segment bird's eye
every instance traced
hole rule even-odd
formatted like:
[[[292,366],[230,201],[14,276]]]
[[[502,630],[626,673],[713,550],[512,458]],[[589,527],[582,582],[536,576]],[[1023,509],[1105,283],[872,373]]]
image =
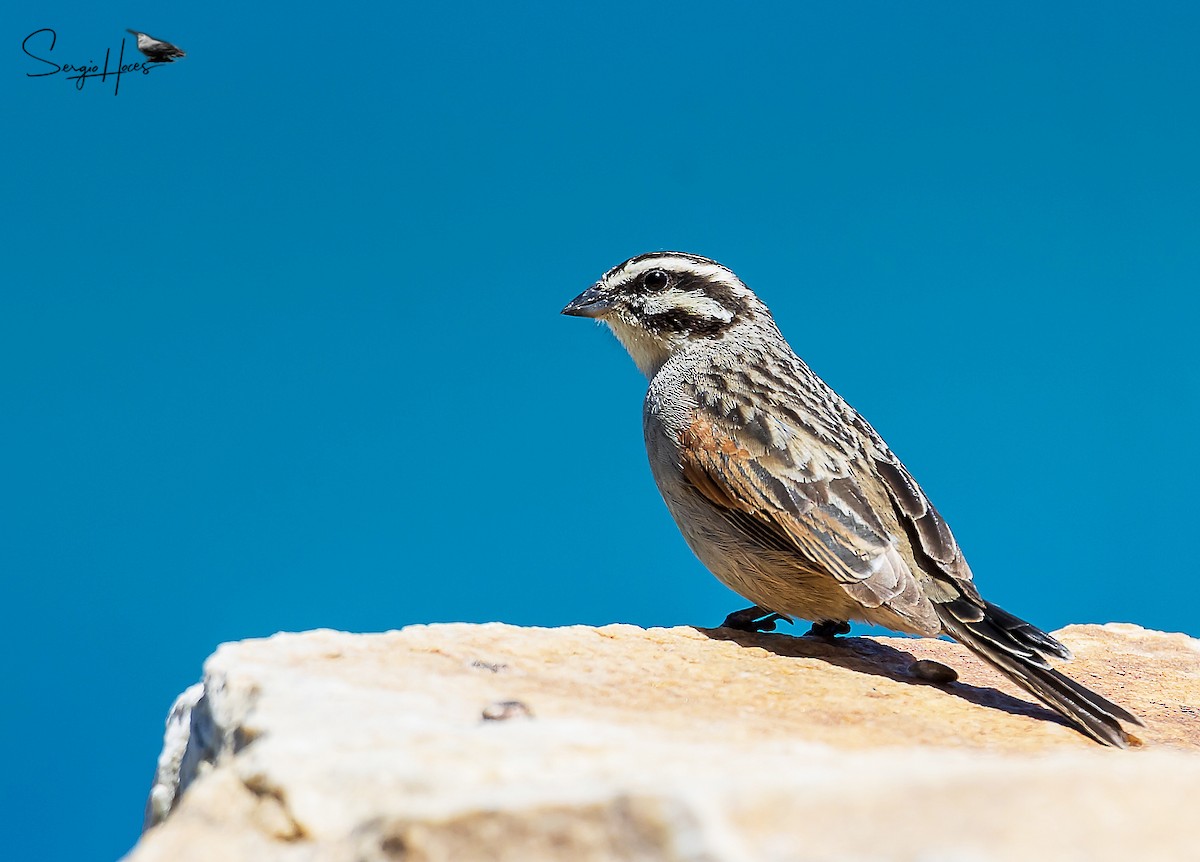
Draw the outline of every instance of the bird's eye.
[[[667,287],[670,279],[667,273],[660,269],[654,269],[646,273],[643,278],[643,283],[646,288],[653,291],[659,291]]]

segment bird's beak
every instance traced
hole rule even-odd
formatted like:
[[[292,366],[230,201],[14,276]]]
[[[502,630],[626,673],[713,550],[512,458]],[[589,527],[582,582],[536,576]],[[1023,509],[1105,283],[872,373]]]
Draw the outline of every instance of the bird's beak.
[[[586,290],[568,304],[561,313],[565,315],[593,318],[602,318],[612,309],[612,303],[602,295],[600,285],[596,284]]]
[[[127,29],[126,33],[127,32],[128,32],[134,35],[138,35],[137,32],[130,29]]]

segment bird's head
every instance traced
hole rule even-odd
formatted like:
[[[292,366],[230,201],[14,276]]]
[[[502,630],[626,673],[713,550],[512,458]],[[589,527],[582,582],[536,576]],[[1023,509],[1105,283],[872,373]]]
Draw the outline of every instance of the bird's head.
[[[775,326],[766,307],[732,271],[710,259],[679,252],[655,252],[634,257],[607,272],[596,284],[586,290],[564,308],[562,314],[598,319],[608,325],[646,376],[652,376],[673,354],[702,342],[723,341],[748,325]]]

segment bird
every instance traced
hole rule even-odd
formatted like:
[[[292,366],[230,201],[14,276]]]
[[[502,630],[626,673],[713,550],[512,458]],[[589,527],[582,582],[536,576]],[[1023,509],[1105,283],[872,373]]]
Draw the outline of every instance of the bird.
[[[1133,741],[1121,723],[1143,724],[1136,716],[1055,669],[1048,659],[1071,659],[1071,651],[1054,637],[981,597],[961,548],[946,522],[901,461],[867,421],[815,373],[788,345],[766,305],[733,271],[711,259],[683,252],[652,252],[634,257],[610,270],[561,310],[564,315],[595,319],[607,325],[649,381],[643,407],[643,430],[651,471],[667,507],[692,552],[724,584],[754,605],[729,615],[725,624],[754,631],[772,630],[777,620],[810,619],[813,635],[847,634],[852,620],[925,637],[950,636],[1064,717],[1069,724],[1099,743],[1124,748]]]
[[[169,42],[157,39],[139,31],[130,29],[126,30],[137,37],[137,49],[153,62],[167,63],[172,62],[177,58],[186,57],[185,52]]]

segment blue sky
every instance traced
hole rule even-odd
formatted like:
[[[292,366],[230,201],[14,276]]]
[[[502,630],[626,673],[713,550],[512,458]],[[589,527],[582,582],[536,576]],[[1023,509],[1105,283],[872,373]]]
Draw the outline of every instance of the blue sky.
[[[740,604],[692,559],[660,502],[645,464],[639,413],[644,382],[611,335],[557,311],[610,266],[651,248],[694,251],[728,263],[767,301],[795,349],[882,432],[949,519],[988,598],[1045,627],[1118,620],[1200,635],[1194,545],[1200,260],[1200,70],[1194,46],[1199,15],[1190,4],[959,3],[607,4],[586,9],[458,3],[447,9],[366,2],[313,13],[216,4],[42,2],[36,11],[4,11],[3,257],[0,296],[0,549],[8,655],[0,727],[6,766],[0,784],[15,859],[116,858],[134,842],[167,708],[219,642],[320,626],[371,632],[422,622],[715,624]],[[178,43],[189,55],[173,66],[79,89],[21,52],[21,40],[44,26],[56,30],[56,63],[100,62],[132,26]]]

